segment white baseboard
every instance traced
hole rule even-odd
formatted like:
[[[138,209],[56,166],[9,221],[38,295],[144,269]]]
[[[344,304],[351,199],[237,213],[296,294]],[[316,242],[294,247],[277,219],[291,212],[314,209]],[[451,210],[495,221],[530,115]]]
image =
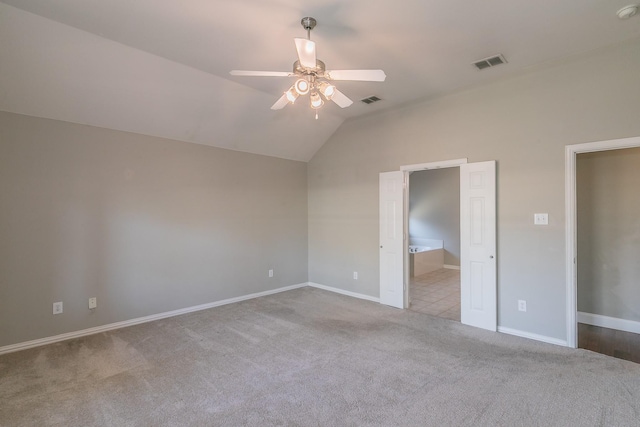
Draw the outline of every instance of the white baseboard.
[[[379,303],[380,299],[376,297],[369,296],[364,294],[357,293],[340,289],[339,288],[331,287],[312,282],[308,282],[308,286],[317,288],[353,297]]]
[[[71,339],[95,334],[162,319],[207,309],[274,294],[299,288],[306,287],[309,283],[303,283],[275,289],[222,300],[209,303],[166,312],[109,324],[53,336],[0,347],[0,355],[54,343]]]
[[[517,330],[510,328],[498,326],[498,332],[521,337],[543,342],[566,347],[569,347],[568,342],[564,340],[559,339],[528,332]]]
[[[577,312],[577,322],[606,328],[640,334],[640,322],[606,316],[583,312]]]
[[[443,267],[446,269],[460,270],[460,266],[452,265],[443,264],[445,265]]]

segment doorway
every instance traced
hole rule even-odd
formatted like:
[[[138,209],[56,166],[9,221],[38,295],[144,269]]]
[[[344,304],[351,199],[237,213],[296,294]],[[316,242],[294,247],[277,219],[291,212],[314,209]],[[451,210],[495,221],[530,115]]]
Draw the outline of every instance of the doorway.
[[[640,178],[640,147],[577,154],[576,163],[577,251],[577,301],[578,347],[587,349],[622,359],[640,362],[640,284],[637,280],[640,275],[640,235],[638,231],[640,212],[640,193],[637,188]]]
[[[461,295],[460,286],[460,172],[458,167],[451,167],[411,172],[409,178],[408,240],[409,274],[409,309],[415,311],[459,322],[461,317],[460,308]]]
[[[467,158],[448,161],[402,166],[400,171],[379,173],[379,189],[380,285],[380,303],[403,309],[409,307],[408,207],[409,203],[409,172],[443,168],[458,168],[460,173],[460,310],[461,323],[493,331],[497,330],[496,223],[496,161],[490,161],[467,163]]]
[[[640,298],[640,291],[637,287],[637,275],[634,269],[637,263],[637,255],[627,250],[620,250],[620,243],[634,237],[638,227],[633,227],[614,243],[616,253],[598,254],[601,248],[583,239],[602,239],[601,247],[609,245],[612,231],[607,227],[617,227],[622,221],[609,218],[598,223],[592,231],[584,233],[579,247],[578,221],[582,221],[580,228],[591,227],[588,210],[595,207],[580,207],[583,218],[579,219],[578,186],[578,156],[587,153],[609,152],[614,155],[623,154],[622,150],[640,147],[640,137],[637,137],[565,146],[566,169],[565,176],[566,187],[567,271],[567,343],[577,349],[580,340],[584,347],[595,350],[594,337],[624,337],[620,345],[610,341],[602,346],[611,347],[612,352],[625,350],[613,348],[619,346],[626,348],[637,345],[637,338],[629,340],[625,333],[640,333],[640,314],[633,311],[637,304],[631,301]],[[609,206],[607,201],[597,201],[597,211],[619,211],[629,200],[624,196],[615,204]],[[591,267],[584,262],[589,262],[591,249],[596,252],[595,262],[599,271],[590,271]],[[608,183],[604,189],[605,198],[615,188],[616,184]],[[579,295],[578,282],[578,275],[586,286]],[[613,309],[612,303],[612,302],[624,300],[623,305]],[[614,166],[614,173],[618,175],[620,166]],[[612,263],[607,257],[621,258]],[[625,306],[630,302],[632,307],[631,312]],[[585,189],[587,184],[583,181],[581,193]],[[623,261],[627,257],[632,257],[632,262]],[[596,285],[588,282],[595,278]],[[632,165],[629,170],[638,169]],[[632,248],[638,249],[637,242]],[[596,311],[591,313],[581,310]],[[593,286],[599,287],[595,292]],[[589,156],[583,158],[588,160]]]

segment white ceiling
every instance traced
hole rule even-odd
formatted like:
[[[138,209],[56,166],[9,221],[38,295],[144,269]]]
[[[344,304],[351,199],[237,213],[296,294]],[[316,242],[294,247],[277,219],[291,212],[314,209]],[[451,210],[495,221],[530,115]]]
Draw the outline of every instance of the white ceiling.
[[[631,0],[417,0],[393,1],[371,0],[182,0],[5,0],[0,5],[0,110],[116,129],[303,161],[308,161],[345,119],[452,92],[521,73],[532,66],[553,62],[576,54],[640,37],[640,17],[620,21],[615,12]],[[304,101],[275,112],[268,108],[292,84],[291,78],[245,78],[229,76],[230,69],[290,71],[296,54],[292,38],[306,36],[299,22],[303,16],[314,16],[319,22],[311,37],[318,45],[318,55],[330,69],[381,68],[388,74],[385,83],[339,82],[337,87],[356,102],[346,110],[328,102],[317,121]],[[506,57],[508,64],[480,72],[470,65],[473,61],[499,53]],[[357,101],[373,94],[384,100],[371,106]]]

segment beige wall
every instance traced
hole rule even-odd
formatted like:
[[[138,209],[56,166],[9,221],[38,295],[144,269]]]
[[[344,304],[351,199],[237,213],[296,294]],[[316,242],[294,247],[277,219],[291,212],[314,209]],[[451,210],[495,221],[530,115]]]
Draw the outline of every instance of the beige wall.
[[[411,238],[435,239],[444,241],[444,264],[454,266],[460,266],[460,171],[458,167],[413,172],[410,176],[410,189],[409,234]]]
[[[310,281],[372,296],[378,296],[378,174],[404,165],[468,157],[469,161],[498,160],[498,323],[504,327],[561,339],[565,339],[564,145],[640,135],[640,84],[640,44],[638,40],[610,49],[590,53],[557,65],[447,97],[346,122],[308,164],[276,159],[127,133],[0,112],[0,346],[299,283]],[[531,218],[534,212],[549,212],[550,226],[535,227]],[[65,314],[51,316],[51,302],[65,302]],[[98,296],[98,308],[93,314],[85,307],[90,296]],[[517,312],[517,299],[527,300],[528,313]],[[270,267],[277,273],[270,281],[266,276]],[[359,280],[353,280],[352,272],[359,271]]]
[[[20,342],[301,283],[307,282],[307,204],[306,163],[248,154],[187,143],[7,113],[0,113],[0,346]],[[64,301],[64,314],[52,316],[52,302]],[[93,313],[88,310],[88,297],[98,297],[98,307]],[[275,277],[268,279],[269,268],[275,269]]]
[[[578,311],[628,320],[640,321],[640,148],[627,149],[578,154],[577,161],[578,302]]]
[[[583,55],[551,67],[535,70],[517,77],[439,99],[346,122],[309,162],[309,279],[314,282],[376,297],[379,293],[378,196],[378,176],[380,172],[398,170],[399,166],[467,157],[470,162],[497,160],[498,290],[498,324],[503,327],[562,340],[566,339],[564,145],[640,135],[640,83],[640,42],[635,40],[623,45]],[[533,213],[549,212],[549,226],[533,226]],[[526,300],[528,311],[524,313],[517,310],[518,299]],[[359,281],[351,278],[352,271],[360,271]]]

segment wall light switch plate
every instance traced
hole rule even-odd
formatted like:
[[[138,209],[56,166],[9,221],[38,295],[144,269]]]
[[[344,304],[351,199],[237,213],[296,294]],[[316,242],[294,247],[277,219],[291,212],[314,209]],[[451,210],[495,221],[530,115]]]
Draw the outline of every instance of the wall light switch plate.
[[[268,272],[268,277],[271,278],[274,276],[274,272],[273,269],[270,269]]]
[[[89,298],[89,304],[88,302],[89,309],[95,309],[97,306],[97,298],[95,297],[91,297],[93,298]]]
[[[358,272],[353,272],[353,279],[356,280],[358,279]]]
[[[546,213],[535,213],[534,216],[534,224],[537,225],[548,225],[548,214]]]

